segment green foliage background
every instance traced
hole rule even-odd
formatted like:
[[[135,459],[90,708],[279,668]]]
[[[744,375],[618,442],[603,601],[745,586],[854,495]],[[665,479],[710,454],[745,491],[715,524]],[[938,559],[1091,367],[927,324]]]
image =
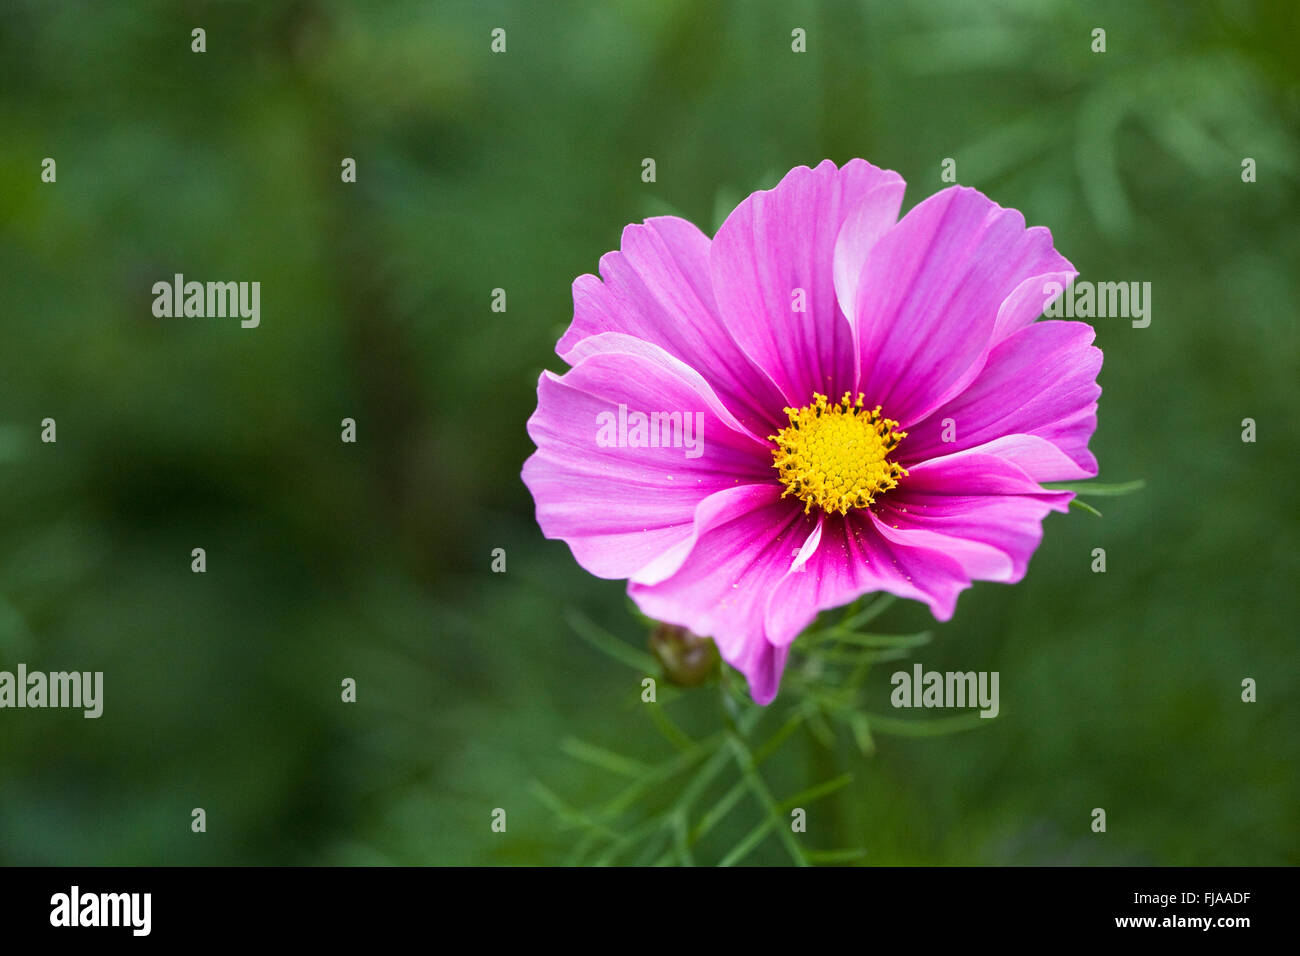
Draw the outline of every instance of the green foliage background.
[[[862,847],[862,863],[1292,864],[1300,862],[1297,505],[1299,6],[1277,2],[815,2],[808,0],[509,2],[2,2],[0,32],[0,668],[104,670],[106,714],[0,711],[0,862],[11,864],[553,863],[569,859],[579,834],[539,794],[595,806],[614,792],[608,772],[574,756],[573,738],[650,763],[671,751],[639,701],[639,677],[576,637],[569,610],[642,649],[646,636],[617,583],[589,578],[560,543],[542,540],[519,476],[538,377],[571,315],[570,282],[617,245],[623,224],[673,210],[712,230],[733,203],[797,165],[862,156],[908,179],[907,208],[939,188],[940,159],[955,157],[959,179],[1046,226],[1085,279],[1152,282],[1152,326],[1098,320],[1105,361],[1097,451],[1104,481],[1146,479],[1146,491],[1048,520],[1046,538],[1021,586],[975,585],[947,625],[900,601],[879,620],[890,633],[932,628],[935,640],[913,654],[928,668],[1001,671],[1002,716],[965,732],[922,738],[876,735],[874,756],[799,728],[762,768],[778,799],[847,772],[852,782],[809,807],[808,845]],[[150,285],[178,271],[195,279],[261,280],[263,324],[152,318]],[[687,692],[673,705],[685,726],[717,724],[717,687]],[[741,800],[714,831],[720,855],[762,819],[757,804]],[[867,710],[888,715],[889,668],[875,668],[863,684]],[[744,862],[786,862],[779,839],[760,843]],[[341,157],[357,158],[359,183],[340,183]],[[489,53],[490,30],[508,29],[508,54]],[[57,418],[58,444],[40,444],[39,421]],[[358,419],[359,443],[339,442],[342,417]],[[342,677],[358,679],[359,703],[339,702]],[[207,809],[208,833],[190,833],[190,808]],[[194,546],[208,549],[207,575],[188,570]],[[1089,573],[1092,548],[1107,549],[1108,574]],[[1091,808],[1107,809],[1108,833],[1089,832]],[[507,549],[508,574],[488,572],[494,547]],[[57,184],[38,181],[43,157],[58,160]],[[1259,681],[1259,703],[1239,701],[1245,676]],[[494,807],[509,810],[507,834],[488,829]],[[508,313],[489,311],[494,287],[508,289]],[[194,26],[206,28],[208,53],[189,52]],[[790,53],[792,28],[807,30],[808,53]],[[657,159],[658,183],[640,182],[644,156]],[[1090,52],[1092,28],[1107,29],[1107,53]],[[1258,161],[1258,183],[1240,181],[1244,156]],[[1240,441],[1242,418],[1258,422],[1258,443]]]

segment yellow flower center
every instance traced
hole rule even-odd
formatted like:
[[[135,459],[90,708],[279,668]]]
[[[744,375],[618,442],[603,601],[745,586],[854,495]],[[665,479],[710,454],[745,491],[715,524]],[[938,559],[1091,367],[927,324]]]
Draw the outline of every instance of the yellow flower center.
[[[814,402],[799,409],[785,408],[790,424],[768,439],[775,441],[774,464],[785,489],[782,498],[792,494],[805,501],[805,514],[816,505],[828,513],[846,514],[851,508],[867,508],[874,502],[876,495],[897,486],[899,478],[907,475],[907,470],[888,459],[906,433],[897,430],[899,422],[880,417],[881,406],[866,411],[861,393],[854,403],[847,391],[839,403],[831,405],[825,395],[814,393]]]

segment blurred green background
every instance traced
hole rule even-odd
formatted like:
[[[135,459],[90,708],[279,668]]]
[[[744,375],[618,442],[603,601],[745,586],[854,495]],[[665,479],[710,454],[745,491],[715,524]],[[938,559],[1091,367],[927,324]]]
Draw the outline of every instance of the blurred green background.
[[[736,201],[797,165],[861,156],[908,179],[906,209],[941,187],[940,161],[955,158],[958,179],[1049,228],[1083,279],[1152,282],[1151,327],[1098,319],[1104,393],[1094,445],[1106,481],[1146,479],[1146,491],[1047,519],[1045,540],[1022,585],[977,584],[915,658],[933,670],[999,670],[1002,716],[966,732],[919,739],[879,735],[873,757],[798,731],[762,769],[778,797],[847,771],[854,781],[809,812],[809,845],[864,847],[864,863],[1300,864],[1300,684],[1296,672],[1300,166],[1299,6],[1291,2],[816,2],[809,0],[518,2],[60,3],[4,0],[0,16],[0,668],[103,670],[105,713],[0,710],[0,864],[526,864],[563,862],[577,838],[539,797],[535,781],[579,807],[616,793],[608,773],[572,756],[571,737],[651,762],[672,751],[648,717],[638,676],[577,638],[565,615],[574,609],[636,649],[646,640],[619,584],[585,575],[561,543],[542,540],[520,477],[537,377],[571,316],[570,282],[616,245],[625,223],[673,211],[712,231]],[[154,319],[150,286],[179,272],[193,279],[262,282],[261,328],[218,319]],[[715,829],[721,850],[747,834],[761,815],[741,801]],[[684,723],[707,727],[717,695],[706,687],[673,704]],[[924,608],[899,601],[880,622],[892,632],[931,626]],[[870,711],[888,714],[888,665],[867,680]],[[745,862],[785,862],[780,841],[768,839]],[[339,442],[341,418],[357,419],[358,443]],[[190,550],[207,548],[207,574],[190,573]],[[40,443],[42,418],[57,419],[58,444]],[[358,183],[340,182],[341,158],[357,159]],[[1090,832],[1092,807],[1107,809],[1108,833]],[[1258,703],[1239,701],[1244,676],[1258,680]],[[340,702],[342,678],[357,679],[358,703]],[[190,833],[191,808],[207,810],[207,833]],[[1089,572],[1094,547],[1107,549],[1108,573]],[[40,182],[42,158],[57,159],[57,183]],[[508,572],[490,573],[492,548],[506,549]],[[207,30],[207,53],[190,52],[192,28]],[[641,182],[641,158],[657,160],[657,183]],[[1242,183],[1241,158],[1257,160],[1258,182]],[[489,51],[495,27],[507,29],[507,53]],[[791,53],[792,29],[807,30],[807,53]],[[1255,445],[1240,440],[1244,417],[1259,423]],[[506,834],[489,828],[496,807],[509,811]],[[1093,28],[1106,29],[1107,52],[1091,53]],[[496,287],[509,295],[504,315],[489,308]]]

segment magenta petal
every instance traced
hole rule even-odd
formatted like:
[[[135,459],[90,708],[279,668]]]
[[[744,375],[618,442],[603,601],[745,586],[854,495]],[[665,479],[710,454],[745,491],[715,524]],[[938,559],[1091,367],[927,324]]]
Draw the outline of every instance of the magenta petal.
[[[890,537],[872,512],[857,514],[857,525],[870,524],[872,537],[862,534],[861,540],[871,540],[869,551],[872,567],[882,583],[878,589],[900,597],[926,602],[937,620],[948,621],[953,615],[958,594],[971,584],[959,562],[942,550]]]
[[[764,617],[768,596],[790,569],[807,538],[816,528],[818,518],[806,515],[792,502],[780,499],[782,488],[774,483],[747,500],[753,509],[733,514],[703,533],[675,575],[654,585],[631,583],[629,593],[646,615],[715,639],[723,659],[746,675],[754,699],[762,705],[774,698],[785,661],[785,648],[775,648],[764,634]]]
[[[1023,577],[1029,559],[1041,538],[1041,520],[1048,511],[1066,509],[1071,493],[1044,491],[1014,464],[994,456],[969,452],[920,464],[898,489],[890,492],[873,511],[854,511],[843,517],[829,516],[822,521],[818,546],[801,571],[791,571],[772,592],[766,613],[766,639],[780,646],[788,645],[813,621],[818,611],[845,604],[867,592],[880,591],[927,603],[938,620],[950,619],[959,593],[976,580],[1015,581]]]
[[[927,549],[944,555],[957,563],[967,581],[982,580],[1009,582],[1014,574],[1014,565],[1010,555],[994,546],[972,538],[966,538],[946,533],[955,529],[946,524],[940,525],[942,531],[934,531],[934,525],[916,521],[907,521],[895,512],[873,516],[878,530],[887,540],[916,549]]]
[[[717,305],[731,333],[748,355],[772,377],[791,407],[809,404],[815,391],[837,397],[857,384],[852,326],[838,305],[834,263],[843,226],[852,223],[840,251],[841,260],[863,257],[884,221],[896,218],[904,183],[896,173],[881,170],[862,160],[853,160],[840,169],[827,159],[814,169],[799,167],[789,172],[773,190],[753,193],[730,214],[712,243],[711,264]],[[795,311],[800,297],[805,311]]]
[[[844,220],[835,243],[833,258],[833,280],[841,313],[847,317],[855,315],[858,287],[868,255],[878,240],[897,223],[906,184],[901,177],[885,181],[873,187]],[[857,356],[856,336],[857,328],[856,323],[849,321],[854,338],[855,360]]]
[[[931,595],[908,576],[914,571],[913,564],[900,561],[897,548],[881,538],[867,511],[854,511],[845,516],[829,515],[823,518],[817,532],[815,551],[799,562],[770,594],[765,617],[765,632],[768,640],[782,647],[787,646],[812,623],[819,611],[846,604],[869,592],[887,592],[902,597],[925,601],[931,600]],[[939,554],[932,559],[933,572],[951,580],[961,578],[961,567],[957,562]]]
[[[578,342],[568,353],[569,361],[577,365],[594,356],[605,354],[616,354],[637,356],[667,372],[671,376],[686,377],[701,394],[713,396],[714,412],[732,429],[741,432],[766,449],[770,447],[765,437],[766,429],[756,432],[731,414],[702,376],[657,345],[629,334],[609,332],[593,335]]]
[[[1044,312],[1048,306],[1059,298],[1078,274],[1072,268],[1067,271],[1052,272],[1025,279],[1004,301],[1000,307],[992,339],[995,344],[1035,322]]]
[[[703,375],[729,410],[752,429],[765,435],[779,418],[783,399],[771,380],[747,358],[725,327],[715,305],[709,264],[710,240],[692,224],[678,217],[656,217],[624,228],[620,251],[608,253],[600,259],[600,277],[583,275],[573,282],[574,319],[556,349],[569,364],[576,364],[575,350],[587,337],[609,332],[624,333],[659,346]]]
[[[935,547],[931,542],[902,534],[882,524],[875,515],[870,515],[879,539],[877,551],[893,570],[898,581],[905,581],[908,589],[915,594],[902,592],[894,586],[884,588],[891,593],[907,597],[919,596],[919,600],[928,604],[934,617],[940,621],[950,620],[954,613],[958,595],[972,584],[971,578],[958,559],[942,547]]]
[[[580,564],[596,576],[626,579],[693,535],[696,506],[714,492],[740,484],[772,481],[770,450],[741,427],[697,374],[655,347],[636,342],[646,354],[602,353],[591,355],[561,377],[545,372],[539,382],[539,407],[527,424],[538,451],[526,461],[522,475],[537,504],[537,519],[546,537],[565,539]],[[691,438],[699,442],[697,458],[680,431],[678,447],[603,447],[598,439],[619,416],[621,404],[629,415],[678,412],[695,424]]]
[[[1000,306],[1027,277],[1073,270],[1069,263],[1054,250],[1050,233],[1043,227],[1027,229],[1020,212],[1000,207],[974,189],[951,186],[917,205],[873,246],[857,288],[856,316],[861,362],[860,387],[869,405],[882,404],[884,414],[909,427],[959,392],[976,376],[991,346]]]
[[[1051,504],[1053,510],[1067,512],[1072,493],[1045,489],[1019,466],[1006,458],[985,450],[998,447],[999,443],[1027,436],[1008,436],[980,447],[929,460],[910,466],[908,475],[882,500],[892,506],[920,495],[981,496],[1029,496]]]
[[[1011,583],[1021,580],[1042,537],[1041,522],[1050,511],[1066,511],[1073,493],[1045,491],[1016,464],[992,454],[972,451],[930,460],[912,468],[906,480],[883,500],[875,521],[881,534],[895,544],[942,553],[960,564],[965,587],[971,580],[990,580]],[[950,587],[951,581],[944,580],[940,588]],[[932,582],[920,582],[928,591]]]
[[[696,506],[691,534],[642,568],[630,578],[630,583],[652,585],[660,583],[677,573],[700,537],[712,529],[770,504],[775,490],[780,491],[773,482],[737,485],[714,492]]]
[[[1017,434],[1003,437],[976,446],[968,451],[991,455],[1013,463],[1036,482],[1061,481],[1095,476],[1097,472],[1095,464],[1090,468],[1082,467],[1053,442],[1035,435]],[[1095,415],[1092,415],[1089,429],[1095,428]]]
[[[1011,436],[1028,435],[1044,439],[1060,449],[1059,457],[1028,442],[1019,442],[1019,452],[1009,443],[997,452],[1018,462],[1038,481],[1071,480],[1097,474],[1096,460],[1086,447],[1096,427],[1096,403],[1101,391],[1095,380],[1102,364],[1102,352],[1091,345],[1095,331],[1084,322],[1044,321],[1023,328],[995,346],[979,375],[961,394],[912,427],[898,451],[904,464],[952,453]],[[945,432],[953,441],[944,442]]]

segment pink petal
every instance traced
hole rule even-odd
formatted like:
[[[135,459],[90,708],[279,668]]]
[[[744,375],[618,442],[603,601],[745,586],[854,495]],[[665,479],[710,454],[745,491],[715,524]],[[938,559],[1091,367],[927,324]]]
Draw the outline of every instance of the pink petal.
[[[1095,464],[1089,469],[1082,468],[1056,444],[1036,435],[1016,434],[1006,436],[972,447],[969,451],[989,454],[1013,463],[1036,482],[1067,480],[1085,477],[1095,477],[1097,470]],[[1095,427],[1094,414],[1091,427]]]
[[[771,592],[765,615],[765,638],[778,646],[787,646],[810,625],[820,611],[846,604],[869,592],[887,592],[902,597],[925,601],[930,599],[929,593],[908,577],[915,569],[914,564],[901,561],[896,547],[880,537],[868,511],[853,511],[844,516],[826,515],[819,526],[816,550],[802,562],[803,571],[793,568]],[[935,554],[931,562],[934,572],[952,579],[960,577],[961,569],[958,563],[941,554]]]
[[[872,511],[854,511],[845,516],[826,516],[818,527],[816,552],[807,558],[803,571],[792,569],[772,591],[765,618],[765,639],[786,647],[813,621],[819,611],[846,604],[868,592],[881,591],[927,603],[938,620],[951,619],[958,594],[975,580],[1018,581],[1041,537],[1041,520],[1049,510],[1065,510],[1071,493],[1044,491],[1016,466],[995,456],[965,453],[920,464],[903,484],[886,495]]]
[[[714,492],[738,485],[773,481],[769,445],[754,438],[731,416],[699,375],[655,346],[629,339],[642,354],[603,352],[590,355],[562,377],[544,372],[539,382],[539,404],[527,427],[538,449],[525,464],[522,477],[535,498],[538,522],[546,536],[568,542],[579,564],[598,577],[628,578],[694,535],[696,506]],[[679,412],[702,424],[702,432],[693,432],[701,454],[690,458],[684,440],[676,447],[602,447],[597,440],[603,413],[618,418],[620,403],[630,413]]]
[[[807,405],[815,392],[836,396],[853,389],[857,378],[852,326],[837,304],[835,264],[862,260],[886,221],[896,220],[904,183],[897,174],[879,169],[861,160],[853,160],[840,169],[827,159],[814,169],[799,167],[787,174],[774,190],[753,193],[732,212],[713,241],[711,260],[714,289],[719,309],[731,333],[748,355],[771,376],[791,407]],[[805,312],[794,311],[795,290],[802,290]]]
[[[1066,512],[1072,493],[1044,489],[1018,465],[985,449],[998,447],[998,441],[981,447],[927,460],[909,467],[908,475],[881,500],[891,503],[906,502],[918,496],[1028,496],[1050,503],[1053,510]],[[1008,436],[1019,439],[1025,436]]]
[[[1072,267],[1069,271],[1051,272],[1025,279],[1004,301],[1000,307],[992,339],[995,344],[1026,327],[1040,318],[1048,306],[1059,298],[1078,274]]]
[[[698,634],[713,637],[724,660],[746,674],[754,700],[763,705],[774,698],[785,661],[785,648],[776,648],[764,636],[764,616],[768,596],[790,569],[801,547],[817,526],[817,517],[805,515],[792,501],[781,499],[781,485],[771,484],[733,503],[697,540],[693,549],[674,575],[653,585],[631,583],[629,593],[644,613],[658,620],[683,626]]]
[[[1000,207],[974,189],[951,186],[918,204],[873,246],[858,284],[855,309],[861,360],[860,388],[866,395],[868,405],[881,404],[885,415],[908,427],[960,392],[977,374],[989,352],[1001,305],[1028,277],[1073,269],[1054,249],[1049,231],[1041,227],[1026,229],[1021,213]]]
[[[770,504],[774,490],[782,490],[772,481],[732,486],[716,492],[701,501],[695,509],[691,534],[642,568],[630,578],[630,583],[648,585],[659,584],[676,574],[691,552],[700,537],[712,529]]]
[[[1101,391],[1095,380],[1102,364],[1102,352],[1091,345],[1095,331],[1084,322],[1044,321],[1022,328],[995,346],[979,375],[965,391],[911,428],[899,448],[900,460],[905,464],[952,453],[1014,435],[1037,436],[1060,449],[1058,456],[1028,441],[1004,445],[998,453],[1017,461],[1036,481],[1069,480],[1096,475],[1097,463],[1087,446],[1096,426],[1097,399]],[[955,440],[944,443],[945,422],[951,420],[948,432]]]
[[[899,177],[885,181],[873,187],[845,219],[835,242],[833,260],[833,279],[840,312],[847,317],[854,315],[858,288],[868,254],[880,238],[897,223],[905,188],[905,182]],[[856,346],[857,325],[850,320],[849,325],[854,337],[856,359],[858,352]]]
[[[576,364],[575,350],[587,337],[609,332],[624,333],[657,345],[703,374],[725,405],[750,428],[765,435],[781,417],[782,397],[770,379],[747,358],[723,324],[715,305],[709,263],[710,240],[691,223],[676,217],[656,217],[624,228],[620,251],[608,253],[600,259],[600,278],[585,274],[573,282],[574,319],[556,349],[569,364]]]
[[[877,529],[889,542],[918,551],[932,551],[944,554],[961,566],[958,591],[974,580],[990,580],[1013,583],[1024,577],[1028,562],[1042,538],[1041,522],[1049,511],[1066,511],[1073,493],[1046,491],[1017,465],[996,455],[967,451],[915,465],[901,485],[882,499],[878,514],[874,516]],[[955,581],[947,574],[937,579],[913,574],[916,583],[931,594],[930,605],[951,612],[948,596]]]

